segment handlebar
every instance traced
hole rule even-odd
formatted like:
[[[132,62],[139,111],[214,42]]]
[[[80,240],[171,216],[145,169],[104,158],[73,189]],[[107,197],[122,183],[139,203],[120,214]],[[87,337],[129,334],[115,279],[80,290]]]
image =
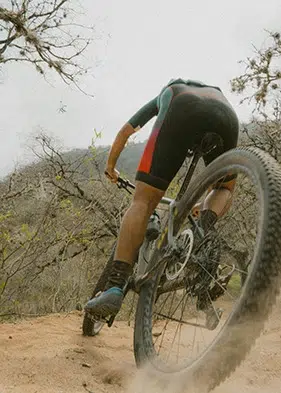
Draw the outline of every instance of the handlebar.
[[[120,189],[121,188],[125,189],[129,194],[133,194],[132,193],[129,188],[133,189],[133,191],[136,187],[135,185],[131,183],[128,179],[124,179],[119,176],[118,179],[117,183],[116,183],[118,188]],[[166,205],[170,205],[173,201],[174,200],[166,197],[163,197],[160,202],[161,203]]]
[[[133,184],[127,179],[123,179],[122,177],[118,176],[118,179],[116,184],[119,189],[122,188],[126,190],[129,194],[133,194],[132,193],[129,189],[129,188],[134,189],[137,187]],[[111,177],[107,171],[105,173],[110,179]]]
[[[122,188],[126,190],[128,193],[132,194],[132,193],[129,189],[129,188],[134,189],[137,187],[128,180],[129,179],[124,179],[119,176],[117,182],[117,186],[118,188]]]

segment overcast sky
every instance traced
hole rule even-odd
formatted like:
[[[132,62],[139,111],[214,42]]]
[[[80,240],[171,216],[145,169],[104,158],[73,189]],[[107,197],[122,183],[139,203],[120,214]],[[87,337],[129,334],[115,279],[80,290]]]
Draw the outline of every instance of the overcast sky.
[[[250,114],[250,109],[247,105],[239,106],[240,97],[231,94],[229,80],[240,73],[242,69],[238,61],[252,54],[252,43],[259,47],[266,37],[264,29],[280,30],[281,0],[238,0],[231,2],[223,0],[176,0],[172,1],[154,0],[142,0],[137,2],[130,0],[83,0],[85,11],[85,23],[94,23],[99,34],[92,46],[87,61],[92,65],[92,70],[83,83],[88,92],[94,94],[94,98],[87,97],[76,90],[68,88],[58,78],[51,78],[52,84],[48,84],[32,67],[18,64],[6,66],[2,71],[0,89],[0,133],[1,137],[0,154],[0,175],[6,174],[18,162],[22,162],[28,158],[25,146],[30,134],[34,133],[41,127],[51,134],[59,138],[65,147],[87,147],[91,142],[94,127],[103,133],[102,143],[107,144],[111,143],[116,133],[126,120],[147,101],[157,95],[162,87],[169,79],[178,77],[198,79],[208,83],[220,86],[235,108],[241,120],[246,120]],[[152,122],[138,134],[138,141],[147,138],[151,127]],[[67,105],[67,112],[63,114],[59,113],[60,101]]]

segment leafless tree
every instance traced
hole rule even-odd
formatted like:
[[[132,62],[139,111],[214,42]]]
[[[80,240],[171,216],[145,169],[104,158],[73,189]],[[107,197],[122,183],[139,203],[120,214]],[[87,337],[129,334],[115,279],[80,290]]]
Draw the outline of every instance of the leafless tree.
[[[94,149],[89,149],[85,154],[64,153],[57,148],[50,137],[40,134],[37,138],[38,149],[33,150],[40,160],[10,175],[0,185],[0,307],[4,314],[38,313],[73,309],[77,302],[84,302],[91,292],[115,240],[122,215],[128,204],[128,197],[117,191],[113,185],[103,184]],[[43,298],[37,295],[44,292]]]
[[[87,72],[83,64],[83,55],[92,40],[94,28],[81,25],[78,21],[78,11],[77,6],[74,1],[68,0],[6,0],[4,6],[2,1],[0,8],[0,64],[6,64],[10,62],[23,62],[32,64],[40,74],[44,75],[49,68],[57,72],[64,82],[77,84],[78,77]]]
[[[247,95],[242,99],[241,104],[246,100],[253,101],[255,104],[253,120],[248,124],[244,125],[241,139],[243,144],[252,145],[260,148],[270,153],[276,159],[281,163],[281,127],[280,127],[281,113],[281,37],[280,33],[267,32],[268,36],[261,49],[255,48],[254,55],[242,62],[245,66],[245,70],[243,74],[235,78],[231,81],[232,85],[232,90],[240,94],[246,93]]]
[[[280,96],[281,90],[281,67],[280,63],[281,55],[281,36],[279,32],[268,32],[268,38],[261,49],[254,48],[254,55],[240,62],[245,65],[245,72],[232,80],[232,89],[234,92],[241,93],[252,89],[252,93],[242,100],[242,102],[246,99],[254,99],[258,109],[265,106],[269,99],[273,98],[274,100]]]

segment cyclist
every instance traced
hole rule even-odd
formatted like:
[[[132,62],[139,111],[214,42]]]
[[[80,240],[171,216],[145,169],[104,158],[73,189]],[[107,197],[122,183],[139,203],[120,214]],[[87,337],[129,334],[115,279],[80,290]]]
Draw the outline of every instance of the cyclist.
[[[149,219],[160,201],[172,180],[182,165],[188,151],[198,145],[206,133],[215,133],[220,135],[223,143],[217,145],[203,156],[205,166],[226,151],[237,146],[239,127],[238,119],[232,107],[219,87],[207,85],[201,82],[180,79],[173,79],[161,90],[160,94],[138,110],[130,120],[119,131],[111,148],[107,161],[105,172],[106,176],[113,182],[117,182],[119,173],[115,167],[118,159],[129,137],[140,129],[151,119],[156,116],[156,120],[140,161],[136,176],[136,187],[132,203],[123,217],[115,252],[113,266],[104,291],[86,304],[85,310],[93,315],[104,317],[117,314],[121,307],[123,299],[123,289],[128,278],[132,273],[133,264],[136,259],[138,250],[143,241]],[[229,176],[218,187],[214,186],[200,206],[200,213],[199,224],[204,230],[215,223],[231,204],[231,199],[235,184],[235,176]]]

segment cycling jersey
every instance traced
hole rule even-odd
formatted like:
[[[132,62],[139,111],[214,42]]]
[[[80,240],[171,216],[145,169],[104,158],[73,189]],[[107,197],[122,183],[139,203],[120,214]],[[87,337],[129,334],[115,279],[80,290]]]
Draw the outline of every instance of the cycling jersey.
[[[220,88],[215,86],[207,85],[202,82],[193,80],[184,80],[180,78],[175,79],[171,79],[165,87],[161,91],[159,95],[150,101],[137,111],[134,115],[128,122],[134,129],[138,129],[143,127],[147,122],[157,115],[160,107],[161,98],[163,93],[167,87],[177,84],[182,84],[187,86],[202,87],[208,87],[217,89],[221,92]],[[165,101],[163,104],[165,105]]]
[[[200,142],[207,133],[218,134],[223,142],[203,156],[206,166],[222,153],[237,146],[239,124],[236,114],[222,93],[219,87],[207,85],[201,82],[179,79],[173,79],[161,90],[160,94],[150,101],[134,114],[128,122],[136,130],[142,127],[155,116],[157,117],[137,170],[136,179],[165,191],[181,166],[189,150],[193,150]]]

